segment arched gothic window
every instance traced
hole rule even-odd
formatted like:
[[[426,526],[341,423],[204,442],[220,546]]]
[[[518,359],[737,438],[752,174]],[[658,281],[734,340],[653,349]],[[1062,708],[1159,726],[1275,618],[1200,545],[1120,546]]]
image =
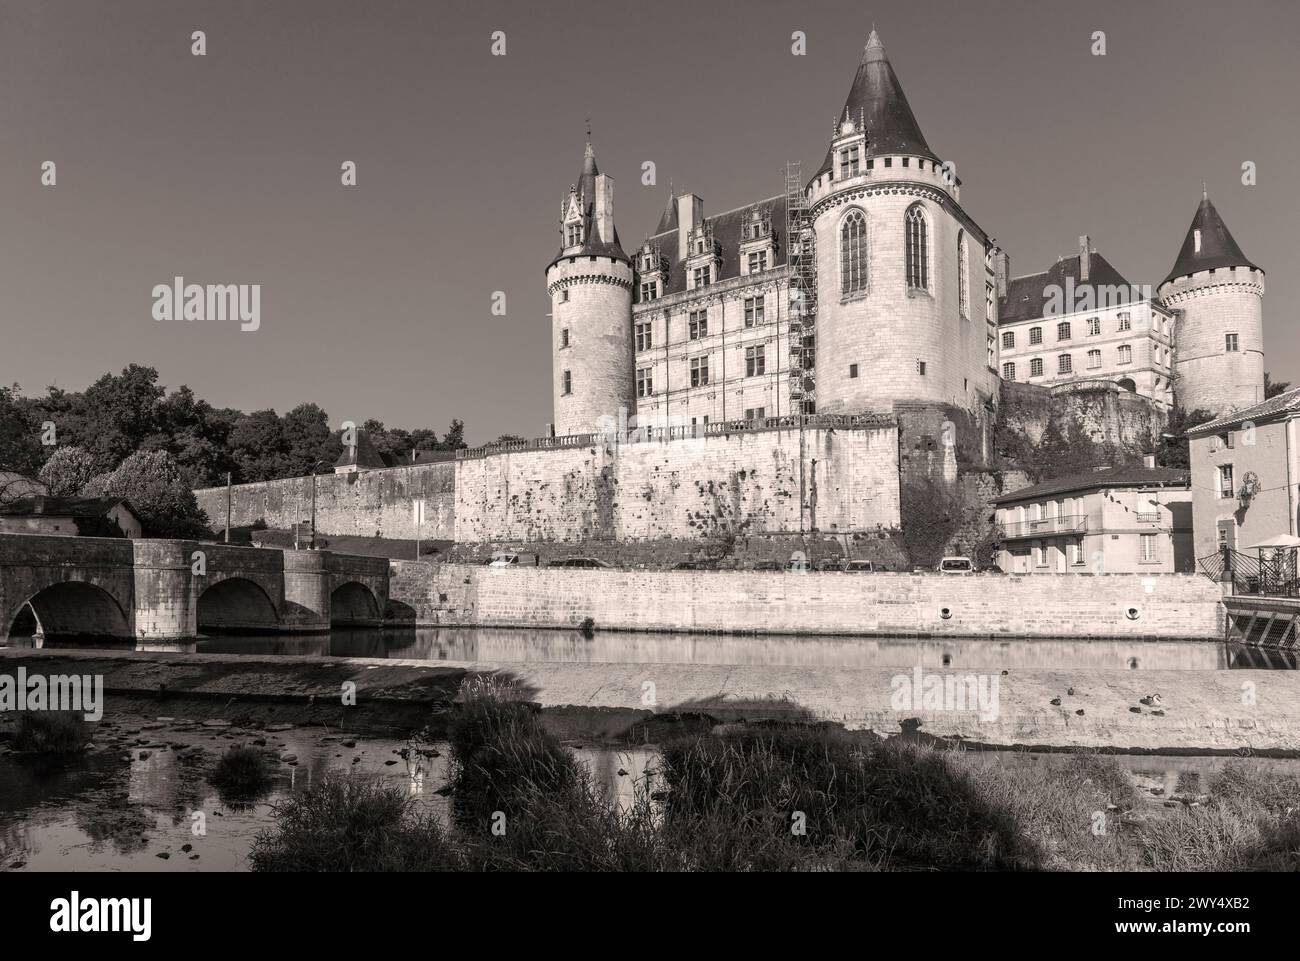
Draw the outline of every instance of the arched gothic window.
[[[929,290],[928,252],[928,223],[923,209],[917,204],[908,209],[905,219],[905,232],[906,276],[909,289]]]
[[[841,288],[843,295],[865,290],[867,283],[867,257],[866,220],[861,210],[853,210],[843,218],[841,229]]]

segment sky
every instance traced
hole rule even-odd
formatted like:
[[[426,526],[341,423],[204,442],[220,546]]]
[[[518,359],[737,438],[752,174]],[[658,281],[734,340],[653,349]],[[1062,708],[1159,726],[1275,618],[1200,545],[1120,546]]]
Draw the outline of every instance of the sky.
[[[782,192],[787,160],[815,171],[874,22],[931,149],[957,166],[964,208],[1010,253],[1012,274],[1032,273],[1076,252],[1081,233],[1134,284],[1157,284],[1169,271],[1201,197],[1201,181],[1247,256],[1266,270],[1265,363],[1276,379],[1300,381],[1300,342],[1292,306],[1300,292],[1297,189],[1300,5],[1293,1],[879,2],[660,0],[649,2],[338,0],[0,0],[0,381],[39,394],[51,383],[73,391],[132,362],[156,367],[169,388],[185,384],[217,406],[284,411],[307,400],[322,405],[335,423],[376,418],[393,427],[443,429],[459,417],[472,444],[506,433],[540,437],[551,418],[550,319],[543,270],[558,249],[560,201],[580,171],[589,115],[599,168],[615,180],[614,217],[626,250],[652,232],[672,185],[701,195],[707,216]],[[154,320],[154,287],[178,276],[197,284],[261,284],[260,327],[248,332],[234,320]],[[356,163],[356,186],[341,184],[344,162]],[[193,31],[205,32],[206,55],[192,55]],[[807,35],[806,55],[791,53],[793,32]],[[1106,33],[1106,56],[1092,55],[1096,30]],[[642,185],[643,162],[654,162],[657,183]],[[505,56],[493,56],[493,32],[505,33]],[[56,185],[41,184],[45,162],[55,162]],[[1255,164],[1257,184],[1242,185],[1244,162]],[[492,312],[495,292],[505,293],[505,315]]]

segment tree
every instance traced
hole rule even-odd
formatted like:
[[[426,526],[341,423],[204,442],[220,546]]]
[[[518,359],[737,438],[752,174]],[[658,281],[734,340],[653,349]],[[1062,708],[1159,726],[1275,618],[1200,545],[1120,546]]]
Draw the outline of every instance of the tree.
[[[198,538],[211,536],[208,517],[198,506],[196,499],[172,456],[163,450],[136,451],[127,457],[116,470],[96,477],[86,486],[88,496],[124,496],[140,515],[145,536],[171,538]]]
[[[1272,381],[1271,376],[1267,371],[1264,375],[1264,399],[1269,399],[1285,392],[1291,388],[1291,382],[1281,381],[1276,382]]]
[[[37,477],[46,487],[50,496],[57,497],[73,497],[79,495],[97,474],[97,462],[95,457],[83,448],[74,445],[57,448],[41,468]]]
[[[0,387],[0,472],[28,475],[36,474],[44,455],[40,440],[39,424],[18,394],[18,387]]]
[[[289,476],[287,448],[283,423],[274,410],[266,409],[241,416],[232,426],[228,436],[229,452],[237,467],[242,480],[248,482],[271,480]]]
[[[1160,466],[1179,469],[1190,469],[1190,444],[1185,432],[1196,426],[1214,419],[1215,415],[1211,411],[1199,408],[1191,411],[1176,406],[1171,413],[1157,451],[1157,462]]]
[[[302,404],[285,414],[283,420],[283,435],[286,451],[287,476],[301,476],[314,472],[329,471],[342,453],[342,445],[338,435],[331,432],[326,412],[314,403]]]

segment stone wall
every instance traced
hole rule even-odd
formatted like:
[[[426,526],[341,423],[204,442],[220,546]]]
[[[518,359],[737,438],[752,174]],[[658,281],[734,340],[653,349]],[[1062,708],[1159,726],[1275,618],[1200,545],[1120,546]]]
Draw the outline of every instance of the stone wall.
[[[1038,444],[1049,425],[1055,421],[1070,439],[1120,445],[1138,449],[1149,448],[1157,443],[1167,420],[1167,412],[1163,405],[1153,399],[1123,390],[1115,384],[1096,382],[1060,385],[1051,388],[1028,384],[1005,382],[1002,388],[1002,416],[1008,427],[1023,435],[1034,444]],[[1081,438],[1071,436],[1071,427],[1076,423],[1087,434]]]
[[[453,539],[456,462],[449,461],[340,475],[318,475],[316,479],[317,530],[324,534],[368,536],[413,540],[417,535],[413,504],[418,499],[425,501],[425,517],[419,533],[426,540]],[[274,529],[286,529],[311,518],[311,477],[302,477],[233,486],[232,493],[232,527],[248,527],[259,521]],[[223,529],[226,515],[226,488],[206,488],[195,492],[200,507],[207,513],[214,530]]]
[[[457,468],[455,539],[459,542],[696,539],[738,533],[790,532],[815,526],[825,532],[852,532],[897,527],[899,513],[896,433],[892,425],[869,429],[810,429],[804,432],[801,452],[799,431],[786,428],[743,430],[668,441],[516,451],[460,460]],[[801,522],[801,475],[803,499],[809,506]]]
[[[496,568],[398,563],[391,587],[393,599],[409,608],[415,621],[422,624],[572,628],[590,616],[598,629],[700,632],[1031,637],[1083,637],[1222,638],[1220,589],[1208,579],[1193,575],[954,575],[582,570],[539,568]]]

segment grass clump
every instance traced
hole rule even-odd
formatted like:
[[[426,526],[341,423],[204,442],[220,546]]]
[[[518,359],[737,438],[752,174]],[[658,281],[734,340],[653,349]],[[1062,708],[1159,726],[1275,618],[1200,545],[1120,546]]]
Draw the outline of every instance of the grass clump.
[[[249,861],[254,871],[337,872],[398,872],[455,870],[462,866],[442,827],[433,818],[415,813],[411,799],[400,787],[358,775],[331,773],[309,791],[294,795],[276,806],[276,826],[255,838]]]
[[[264,752],[243,745],[233,747],[221,756],[208,780],[225,797],[236,799],[249,799],[254,798],[269,788],[272,777],[272,768]]]
[[[12,742],[15,749],[21,752],[52,755],[80,753],[91,739],[92,729],[81,713],[69,711],[25,711],[18,715]]]

